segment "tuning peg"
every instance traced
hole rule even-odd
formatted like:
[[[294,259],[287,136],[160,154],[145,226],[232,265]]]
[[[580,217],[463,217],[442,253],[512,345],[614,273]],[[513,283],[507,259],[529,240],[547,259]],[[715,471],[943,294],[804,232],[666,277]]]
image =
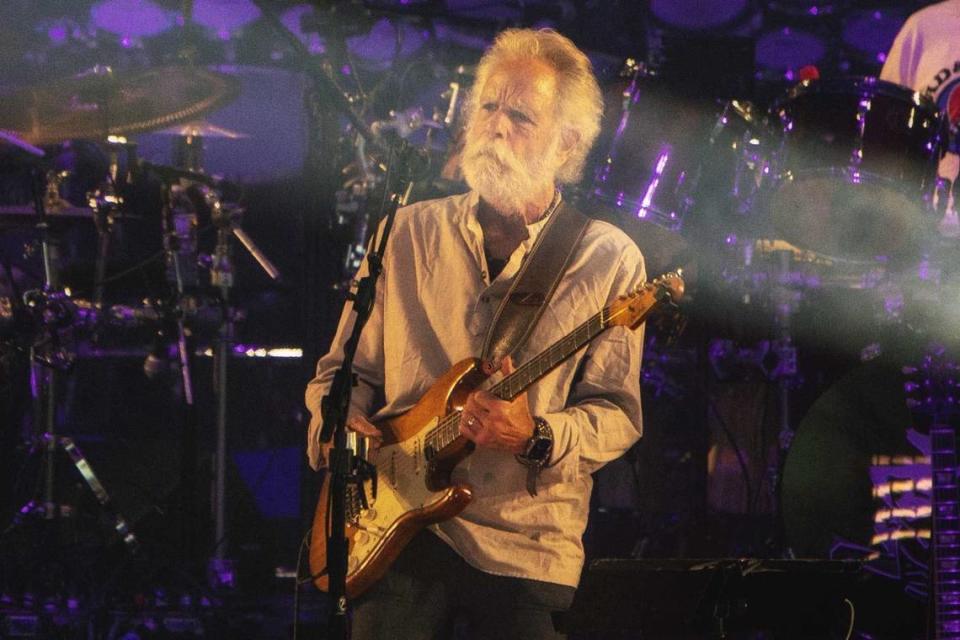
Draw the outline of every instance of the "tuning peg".
[[[906,375],[916,375],[919,369],[915,366],[910,365],[902,367],[902,373]]]
[[[904,383],[904,388],[907,393],[915,393],[921,387],[918,383],[911,381]]]

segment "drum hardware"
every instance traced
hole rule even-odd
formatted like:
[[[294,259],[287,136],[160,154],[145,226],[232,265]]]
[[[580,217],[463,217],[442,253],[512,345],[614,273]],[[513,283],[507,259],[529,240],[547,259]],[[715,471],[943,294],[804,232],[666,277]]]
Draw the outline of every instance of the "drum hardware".
[[[205,120],[196,120],[166,128],[153,133],[157,135],[173,136],[173,165],[179,168],[199,173],[204,172],[204,140],[211,138],[235,140],[249,138],[248,134],[218,126]]]
[[[16,511],[13,521],[2,531],[5,535],[22,526],[27,517],[37,515],[50,523],[62,516],[72,515],[72,508],[58,502],[56,494],[56,459],[61,451],[67,455],[105,512],[112,517],[114,528],[130,553],[136,553],[139,543],[123,515],[113,509],[108,493],[87,460],[71,438],[57,433],[57,391],[61,375],[69,371],[77,355],[70,340],[74,325],[74,306],[67,291],[60,284],[58,243],[52,236],[44,205],[47,189],[40,182],[38,171],[34,171],[35,184],[34,197],[35,212],[39,221],[36,225],[40,241],[44,266],[44,283],[43,288],[24,292],[23,302],[32,320],[33,334],[30,349],[30,376],[34,405],[34,433],[31,449],[32,454],[41,456],[42,481],[37,483],[38,492]]]
[[[280,272],[241,227],[242,208],[222,203],[214,189],[203,189],[204,201],[209,208],[212,222],[217,230],[217,239],[209,269],[211,286],[218,290],[221,310],[220,323],[214,355],[214,386],[217,397],[216,423],[217,427],[213,506],[215,522],[215,537],[214,556],[210,560],[208,574],[215,577],[224,587],[232,582],[231,562],[226,558],[226,543],[225,505],[227,452],[226,447],[227,415],[227,385],[228,365],[234,341],[234,327],[237,316],[230,302],[230,290],[235,285],[231,236],[235,237],[273,280],[279,280]],[[176,275],[176,291],[179,299],[184,293],[180,254],[177,250],[178,242],[168,195],[165,209],[166,249]],[[176,318],[178,348],[184,379],[184,389],[190,384],[187,342],[182,318]],[[192,391],[187,403],[193,404]]]
[[[758,200],[771,178],[771,172],[776,166],[779,151],[775,137],[767,124],[765,116],[749,101],[731,100],[726,102],[710,134],[709,141],[710,156],[704,171],[709,172],[706,177],[712,185],[717,179],[724,185],[736,214],[745,215],[751,213],[758,204]],[[731,175],[730,165],[734,168]]]
[[[708,359],[715,375],[718,380],[747,379],[754,370],[770,381],[778,381],[784,378],[796,380],[797,370],[797,350],[790,342],[763,340],[750,347],[744,347],[728,339],[713,339],[708,346]]]

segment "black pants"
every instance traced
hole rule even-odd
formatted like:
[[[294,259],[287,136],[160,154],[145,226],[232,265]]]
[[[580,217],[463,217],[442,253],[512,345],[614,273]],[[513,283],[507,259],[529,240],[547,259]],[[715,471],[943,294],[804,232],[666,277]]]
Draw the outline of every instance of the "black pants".
[[[552,612],[568,610],[573,598],[575,588],[540,581],[498,576],[482,572],[470,566],[433,533],[423,531],[405,548],[383,579],[354,603],[352,637],[356,640],[408,639],[425,640],[452,639],[455,621],[466,623],[467,635],[471,640],[504,639],[543,640],[564,638],[553,629]]]

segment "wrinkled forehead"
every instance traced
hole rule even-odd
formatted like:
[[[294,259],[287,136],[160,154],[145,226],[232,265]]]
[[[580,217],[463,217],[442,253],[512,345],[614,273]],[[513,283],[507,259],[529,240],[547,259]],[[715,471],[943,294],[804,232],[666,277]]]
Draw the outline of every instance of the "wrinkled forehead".
[[[481,103],[493,100],[505,102],[514,106],[524,106],[542,111],[552,108],[556,105],[557,93],[557,73],[548,63],[536,58],[511,58],[497,62],[492,68],[480,92]]]

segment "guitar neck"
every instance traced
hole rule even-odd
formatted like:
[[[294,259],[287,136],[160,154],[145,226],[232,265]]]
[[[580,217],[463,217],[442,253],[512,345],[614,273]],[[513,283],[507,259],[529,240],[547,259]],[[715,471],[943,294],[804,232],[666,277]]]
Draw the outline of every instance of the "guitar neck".
[[[946,424],[934,424],[931,431],[933,486],[932,504],[933,544],[933,595],[935,601],[936,640],[951,640],[960,639],[960,506],[958,502],[956,441],[953,429]]]
[[[585,346],[610,326],[610,322],[615,316],[624,311],[613,311],[611,307],[607,306],[529,361],[491,387],[488,391],[503,401],[512,401],[534,383],[542,378],[565,360]],[[437,451],[453,443],[459,436],[459,412],[453,412],[443,417],[436,426],[427,435],[427,442]],[[646,306],[644,317],[652,310],[661,293],[651,290],[642,295]]]
[[[521,394],[531,385],[545,376],[557,366],[586,345],[606,329],[610,311],[607,307],[546,349],[489,389],[490,393],[502,400],[511,401]]]

